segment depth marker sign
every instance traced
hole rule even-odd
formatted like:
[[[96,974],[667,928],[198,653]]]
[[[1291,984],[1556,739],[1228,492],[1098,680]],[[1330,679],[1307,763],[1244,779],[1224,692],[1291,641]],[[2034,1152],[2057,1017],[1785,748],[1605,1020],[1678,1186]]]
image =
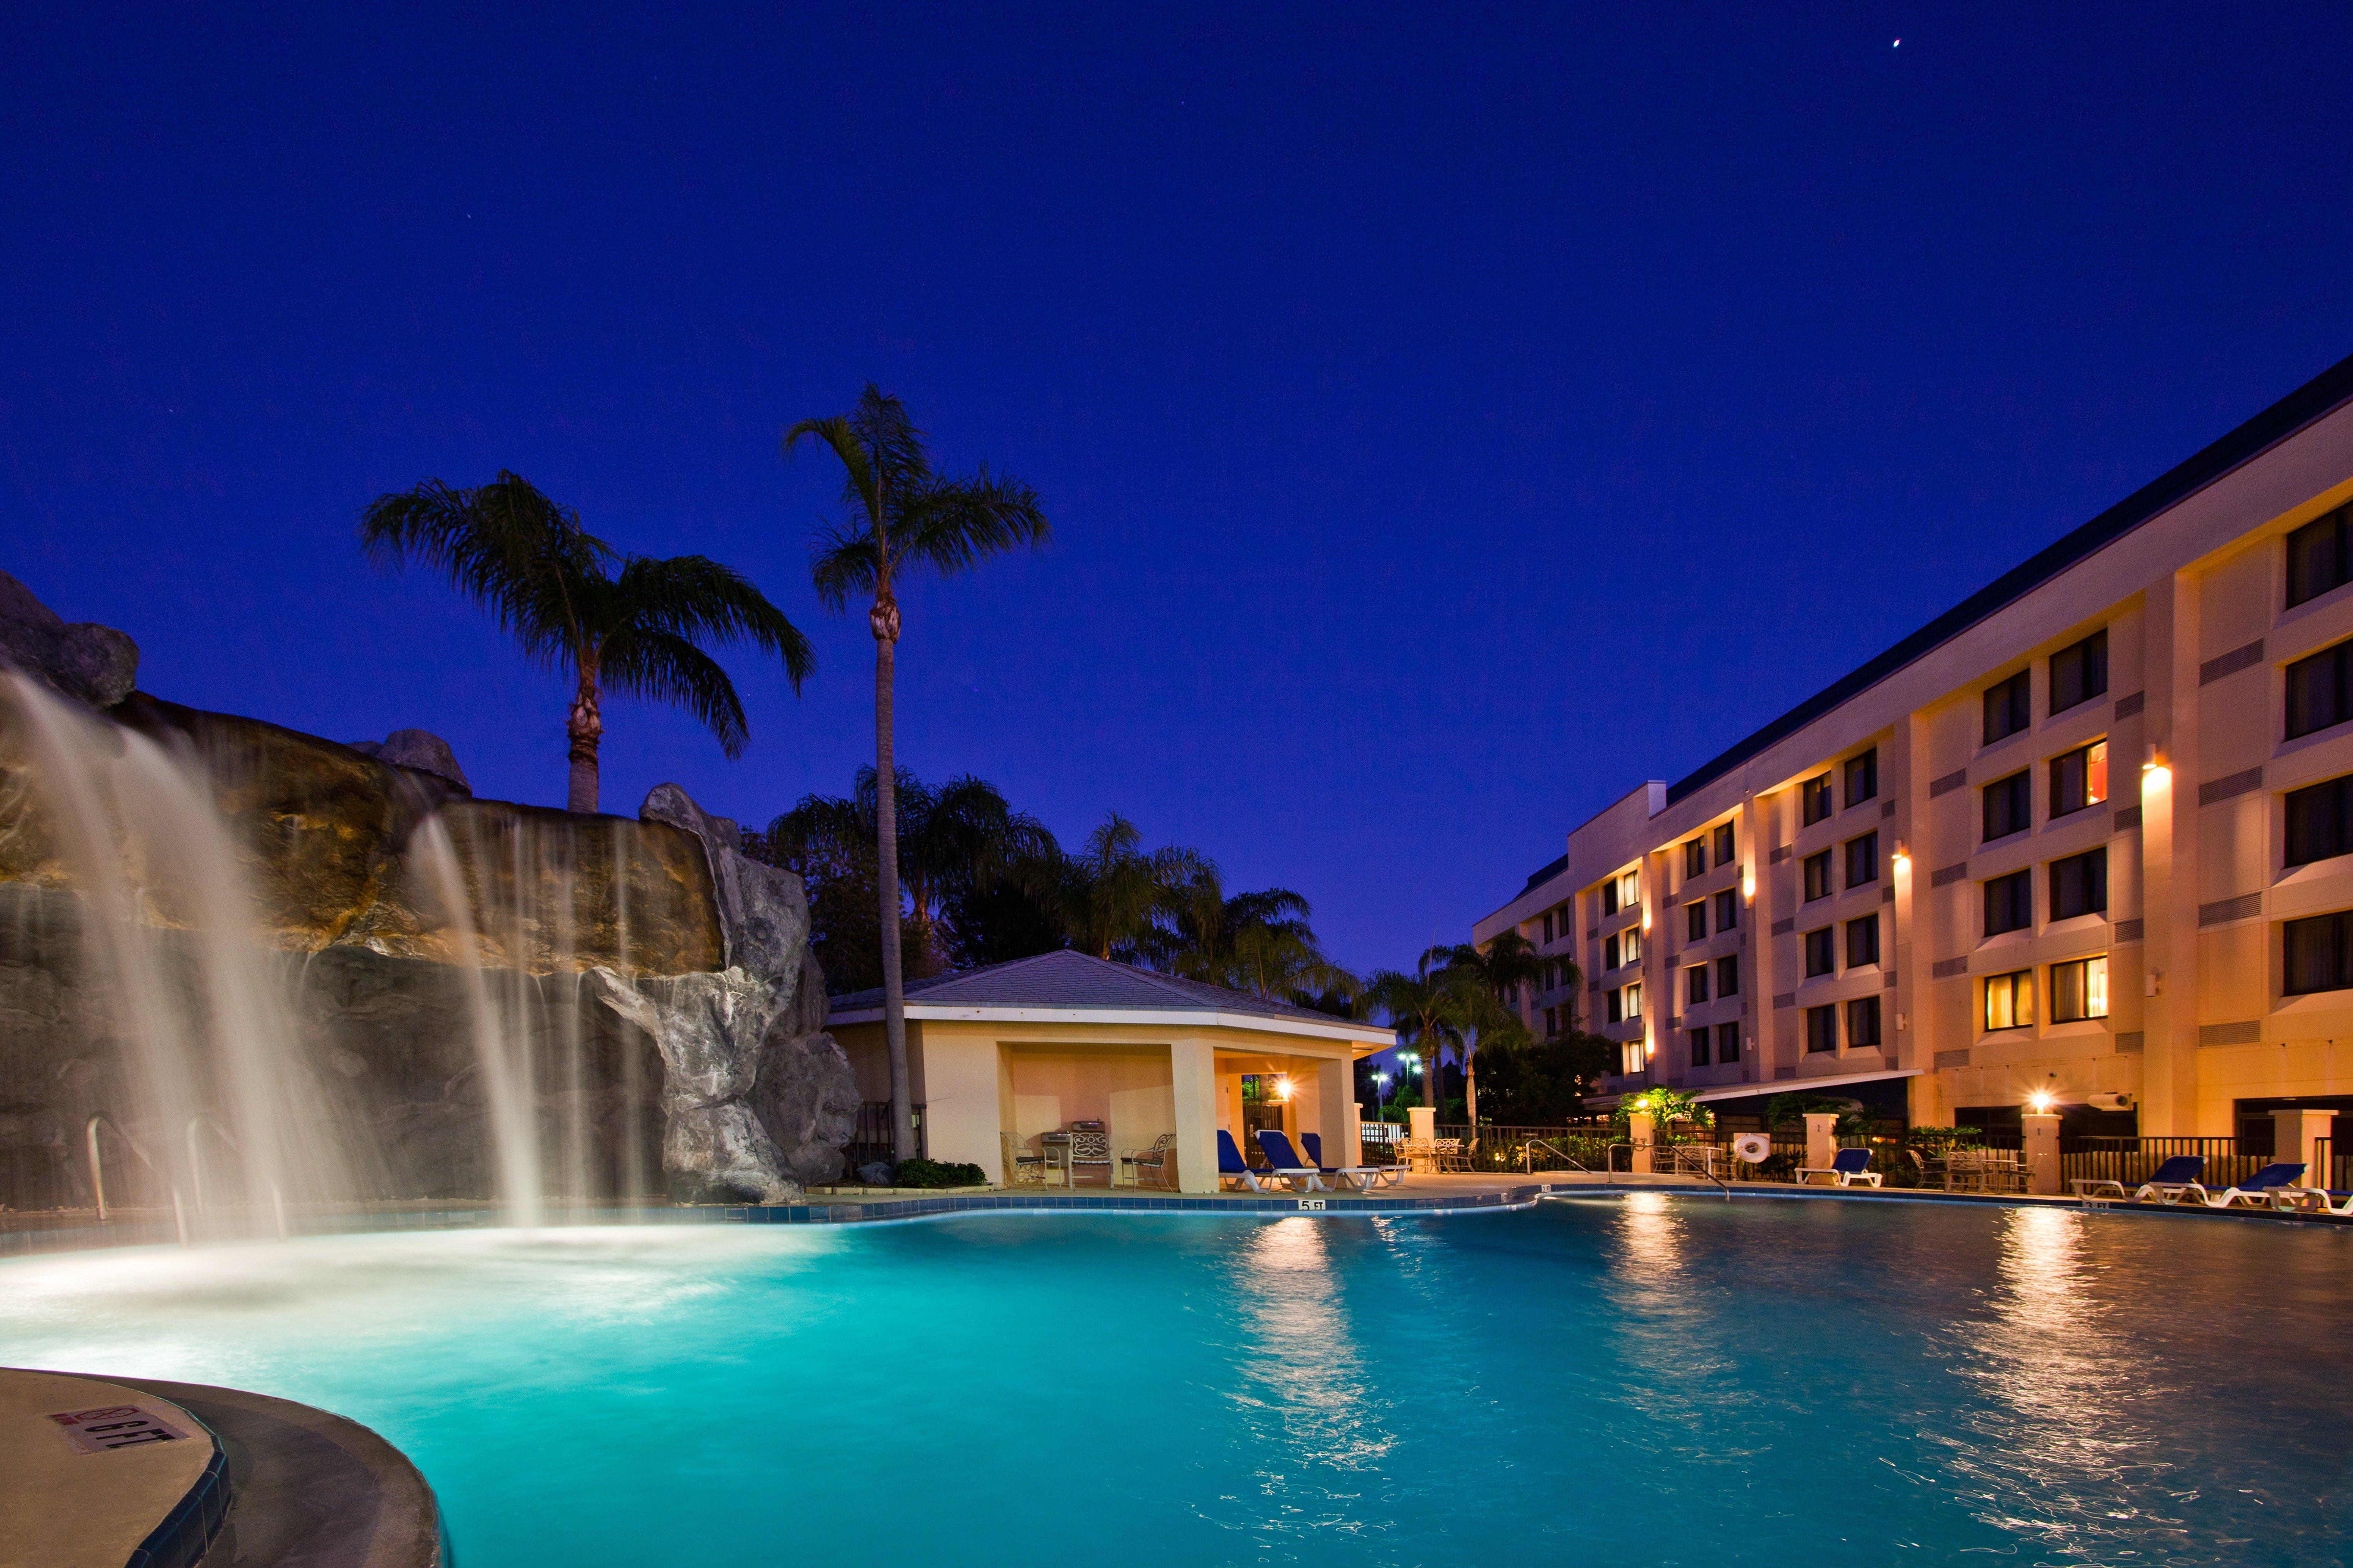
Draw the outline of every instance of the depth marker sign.
[[[47,1418],[58,1424],[61,1435],[79,1451],[88,1455],[186,1439],[189,1435],[137,1405],[117,1405],[71,1412],[49,1414]]]

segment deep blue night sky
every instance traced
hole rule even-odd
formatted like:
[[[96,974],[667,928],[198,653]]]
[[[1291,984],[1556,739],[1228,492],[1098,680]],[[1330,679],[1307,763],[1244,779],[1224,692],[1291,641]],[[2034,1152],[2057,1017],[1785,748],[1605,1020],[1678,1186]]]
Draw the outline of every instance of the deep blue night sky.
[[[1220,860],[1233,884],[1299,887],[1344,963],[1400,963],[1507,898],[1575,823],[1645,777],[1673,778],[2353,349],[2353,178],[2342,79],[2353,24],[2346,6],[1978,9],[1959,31],[1930,6],[1635,8],[1586,18],[1465,6],[1381,16],[1366,7],[778,8],[584,20],[581,7],[303,8],[247,17],[16,6],[0,24],[0,561],[64,614],[131,630],[149,691],[349,740],[418,725],[448,736],[481,795],[561,803],[563,692],[438,584],[375,575],[353,548],[356,508],[427,474],[470,484],[513,467],[628,550],[706,552],[746,569],[818,638],[823,668],[804,696],[740,653],[754,744],[735,764],[687,720],[627,702],[607,708],[607,807],[675,778],[715,809],[758,822],[871,759],[871,645],[861,622],[823,616],[805,575],[808,535],[838,482],[817,459],[779,460],[783,425],[846,407],[870,377],[907,398],[951,468],[986,459],[1036,484],[1058,528],[1052,550],[907,597],[901,756],[925,776],[977,771],[1073,840],[1111,807]]]

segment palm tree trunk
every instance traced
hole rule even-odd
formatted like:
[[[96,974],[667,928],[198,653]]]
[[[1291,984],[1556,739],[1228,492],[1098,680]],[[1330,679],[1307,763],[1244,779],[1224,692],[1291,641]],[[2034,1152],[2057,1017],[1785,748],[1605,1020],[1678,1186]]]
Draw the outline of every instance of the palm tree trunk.
[[[891,1086],[893,1146],[898,1160],[913,1159],[917,1152],[913,1135],[909,1064],[905,1030],[895,808],[893,689],[895,666],[896,605],[890,604],[886,628],[883,601],[879,600],[871,620],[877,639],[876,702],[879,914],[886,1035]]]
[[[569,763],[567,810],[593,815],[599,808],[599,748],[601,738],[601,716],[596,676],[593,669],[583,668],[568,718]]]
[[[1466,1081],[1466,1106],[1468,1127],[1466,1141],[1466,1152],[1475,1154],[1478,1143],[1479,1127],[1477,1112],[1475,1078],[1475,1046],[1464,1047],[1464,1059]]]

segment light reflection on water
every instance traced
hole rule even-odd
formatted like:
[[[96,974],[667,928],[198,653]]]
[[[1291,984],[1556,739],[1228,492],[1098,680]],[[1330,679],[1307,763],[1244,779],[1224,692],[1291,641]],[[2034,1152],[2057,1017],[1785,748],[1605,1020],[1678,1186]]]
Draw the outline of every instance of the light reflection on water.
[[[467,1568],[776,1559],[918,1564],[1025,1563],[1084,1543],[1089,1555],[1359,1568],[1520,1560],[1600,1564],[1762,1563],[2311,1563],[2343,1562],[2353,1406],[2340,1366],[2353,1236],[2305,1229],[2014,1210],[1639,1198],[1445,1221],[1001,1216],[856,1231],[715,1226],[375,1236],[181,1253],[160,1249],[0,1263],[0,1362],[237,1384],[325,1405],[377,1426],[417,1458],[444,1498]]]

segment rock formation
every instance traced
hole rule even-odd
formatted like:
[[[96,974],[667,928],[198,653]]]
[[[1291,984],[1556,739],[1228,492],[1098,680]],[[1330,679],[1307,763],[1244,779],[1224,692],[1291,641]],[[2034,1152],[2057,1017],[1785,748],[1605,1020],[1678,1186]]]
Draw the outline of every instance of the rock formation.
[[[471,795],[470,785],[447,742],[427,731],[411,728],[394,731],[382,742],[349,742],[349,749],[393,764],[432,775],[438,780],[455,786],[458,793]]]
[[[111,627],[86,623],[68,624],[14,577],[0,571],[0,661],[34,674],[63,694],[97,708],[109,708],[122,700],[134,688],[139,656],[137,646],[126,634]]]

